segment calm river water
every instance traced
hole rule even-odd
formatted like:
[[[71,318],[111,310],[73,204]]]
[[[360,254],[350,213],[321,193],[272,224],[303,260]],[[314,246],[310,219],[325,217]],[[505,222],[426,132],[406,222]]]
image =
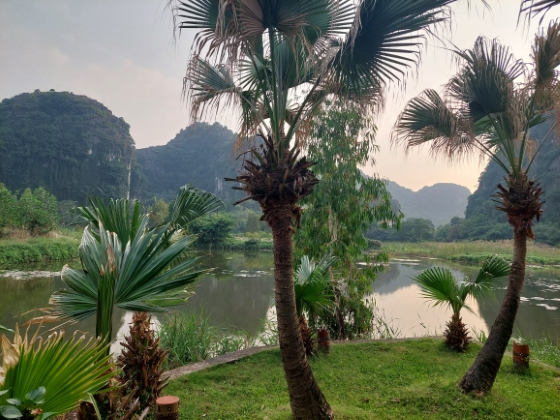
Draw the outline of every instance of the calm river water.
[[[230,252],[214,252],[212,256],[204,255],[201,265],[215,268],[213,272],[199,279],[192,287],[195,295],[178,310],[203,312],[209,316],[211,324],[227,328],[240,328],[247,331],[256,331],[261,323],[270,313],[273,294],[272,253],[262,253],[252,256]],[[433,265],[446,265],[460,278],[477,274],[475,268],[453,265],[437,260],[393,260],[388,271],[380,274],[374,285],[373,297],[376,303],[378,314],[397,331],[401,337],[408,337],[441,334],[451,314],[449,309],[441,307],[432,308],[430,304],[420,297],[419,289],[412,279],[422,270]],[[522,302],[513,334],[527,337],[540,338],[545,335],[555,341],[560,340],[560,270],[528,269]],[[53,291],[64,286],[59,276],[46,272],[39,276],[16,276],[2,271],[0,279],[0,323],[11,328],[17,322],[22,323],[38,314],[35,309],[47,306],[49,298]],[[505,289],[505,280],[498,285],[495,302],[488,299],[469,302],[472,312],[464,310],[462,314],[464,323],[478,331],[487,332],[497,314]],[[74,325],[65,327],[68,333],[76,330],[94,332],[94,317]],[[117,311],[114,328],[123,331],[127,329],[125,325],[126,319],[124,311]]]

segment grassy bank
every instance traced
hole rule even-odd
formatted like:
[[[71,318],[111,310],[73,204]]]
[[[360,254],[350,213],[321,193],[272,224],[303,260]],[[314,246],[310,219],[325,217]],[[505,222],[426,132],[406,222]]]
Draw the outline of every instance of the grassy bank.
[[[53,261],[68,261],[78,257],[78,253],[79,239],[65,237],[59,238],[39,237],[25,240],[20,240],[12,239],[0,241],[0,268],[5,268],[20,267],[27,264],[48,262]]]
[[[271,251],[273,248],[272,238],[271,234],[264,234],[262,235],[232,236],[228,237],[222,242],[211,246],[211,249],[243,251]],[[196,246],[201,249],[209,249],[211,245],[200,242],[196,242]]]
[[[382,250],[388,252],[393,257],[408,257],[439,258],[462,263],[477,265],[481,264],[484,259],[491,255],[497,254],[508,260],[512,259],[513,240],[491,242],[485,241],[459,242],[446,243],[438,242],[398,243],[382,243]],[[528,247],[527,260],[528,264],[543,265],[560,265],[560,248],[529,242]]]
[[[499,419],[557,419],[560,411],[558,400],[560,373],[537,365],[532,366],[529,373],[521,374],[514,372],[510,358],[506,356],[492,392],[488,397],[479,398],[461,394],[455,384],[471,364],[479,348],[476,344],[464,355],[448,351],[440,340],[424,339],[419,341],[379,342],[360,344],[341,344],[333,346],[330,355],[317,358],[311,361],[315,377],[333,408],[337,419],[447,419],[470,418]],[[181,397],[181,419],[205,418],[210,419],[291,419],[286,383],[281,364],[279,349],[257,354],[233,364],[219,366],[182,377],[172,382],[164,393]]]

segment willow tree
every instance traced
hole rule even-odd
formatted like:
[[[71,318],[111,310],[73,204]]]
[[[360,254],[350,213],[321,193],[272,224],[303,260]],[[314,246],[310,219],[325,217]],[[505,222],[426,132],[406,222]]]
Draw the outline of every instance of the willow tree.
[[[408,67],[417,60],[423,34],[430,31],[433,25],[446,19],[445,7],[454,0],[243,0],[192,0],[179,3],[175,9],[178,28],[198,29],[192,55],[185,79],[184,91],[190,98],[194,118],[217,113],[222,107],[233,106],[239,109],[240,128],[236,144],[239,150],[246,148],[240,175],[229,180],[241,183],[239,188],[249,195],[243,200],[255,200],[260,204],[264,219],[270,226],[273,232],[275,291],[280,346],[289,393],[292,412],[295,418],[333,418],[332,411],[316,383],[305,355],[299,330],[294,297],[292,258],[292,235],[302,213],[297,201],[310,194],[318,181],[310,169],[312,165],[302,153],[313,113],[327,98],[335,96],[360,104],[365,112],[380,106],[380,95],[386,83],[402,80]]]
[[[457,52],[462,67],[446,86],[446,95],[443,99],[436,91],[427,90],[409,102],[397,121],[393,140],[410,148],[428,143],[433,154],[442,154],[454,160],[480,153],[497,163],[504,172],[506,182],[497,186],[497,209],[506,213],[508,222],[513,228],[513,259],[506,292],[501,308],[484,345],[472,366],[458,384],[464,392],[486,393],[492,388],[511,334],[519,305],[525,274],[527,239],[534,239],[532,228],[534,218],[538,220],[543,211],[542,190],[537,182],[528,176],[534,159],[546,137],[538,142],[529,135],[530,128],[546,120],[558,102],[560,92],[557,68],[560,63],[560,22],[552,22],[547,29],[536,35],[532,51],[532,67],[515,59],[508,49],[494,40],[478,39],[473,49]]]

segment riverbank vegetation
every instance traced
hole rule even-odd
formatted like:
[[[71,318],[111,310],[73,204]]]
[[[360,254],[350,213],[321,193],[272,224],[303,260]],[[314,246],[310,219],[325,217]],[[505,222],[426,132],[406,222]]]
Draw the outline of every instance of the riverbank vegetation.
[[[78,257],[78,251],[79,241],[73,238],[65,237],[54,238],[48,237],[38,237],[25,240],[19,240],[13,239],[0,241],[0,269],[18,267],[32,263],[46,263],[54,261],[60,261],[65,263]]]
[[[444,243],[436,242],[383,242],[381,245],[381,250],[389,253],[391,258],[401,258],[405,257],[424,258],[432,258],[443,259],[460,263],[472,265],[480,264],[489,256],[494,255],[498,255],[510,262],[513,255],[512,250],[513,240],[503,240],[501,241],[477,241]],[[527,263],[535,265],[560,265],[560,252],[558,248],[532,242],[529,242],[527,246]]]
[[[333,408],[337,419],[420,419],[481,418],[504,419],[517,418],[532,419],[555,418],[558,409],[557,392],[559,372],[533,364],[527,373],[514,372],[510,356],[505,358],[492,394],[482,398],[462,394],[456,386],[457,381],[472,362],[481,346],[474,344],[465,354],[449,351],[441,340],[423,339],[419,340],[354,344],[339,344],[332,346],[330,355],[310,359],[317,380]],[[272,350],[253,355],[234,364],[223,365],[185,376],[171,382],[165,393],[181,397],[181,414],[186,418],[200,418],[287,419],[291,416],[281,367],[279,350]]]

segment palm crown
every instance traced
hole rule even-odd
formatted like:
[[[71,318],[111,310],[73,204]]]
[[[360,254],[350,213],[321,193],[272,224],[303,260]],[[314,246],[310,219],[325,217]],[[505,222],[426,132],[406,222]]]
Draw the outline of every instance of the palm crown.
[[[462,282],[458,282],[449,269],[441,267],[433,267],[426,270],[417,276],[415,280],[420,285],[422,297],[434,301],[434,306],[442,305],[448,305],[452,310],[454,315],[459,315],[462,308],[470,309],[467,304],[467,298],[471,296],[476,298],[490,295],[491,291],[496,279],[507,276],[510,270],[510,264],[497,255],[485,260],[475,279],[465,278]]]
[[[547,112],[552,111],[560,98],[557,67],[560,63],[560,22],[552,22],[546,30],[536,35],[532,51],[532,69],[520,60],[516,60],[507,47],[500,45],[497,41],[478,38],[472,49],[455,52],[462,66],[458,73],[447,83],[444,99],[433,89],[427,89],[418,97],[411,100],[399,117],[393,133],[393,141],[408,148],[430,143],[430,151],[434,154],[443,154],[453,159],[459,159],[474,152],[478,152],[491,158],[509,175],[516,180],[524,176],[530,168],[539,147],[529,135],[529,129],[547,119]],[[522,75],[528,76],[523,80],[519,80]]]
[[[307,131],[308,123],[315,109],[330,95],[340,95],[370,107],[379,105],[382,86],[389,81],[399,79],[410,65],[416,61],[420,40],[417,33],[445,18],[440,8],[454,1],[448,0],[415,1],[399,0],[363,0],[356,6],[350,0],[273,0],[269,1],[229,0],[196,0],[180,3],[177,12],[180,22],[179,27],[199,29],[196,39],[195,53],[191,61],[185,82],[192,100],[194,116],[199,116],[223,104],[240,106],[242,116],[238,139],[239,144],[252,135],[271,136],[278,149],[276,157],[281,158],[282,149],[288,148],[295,135],[299,134],[298,141],[304,141]],[[224,64],[212,65],[214,58],[223,59]],[[284,132],[285,122],[289,131]]]
[[[510,271],[510,264],[497,255],[484,261],[483,265],[474,279],[465,278],[461,283],[457,281],[449,269],[441,267],[432,267],[422,272],[415,279],[421,289],[421,295],[425,298],[434,302],[434,306],[447,305],[452,309],[453,314],[444,333],[448,347],[458,351],[465,351],[471,341],[468,332],[460,317],[460,311],[464,308],[470,310],[467,304],[467,299],[471,296],[476,298],[491,295],[492,287],[496,280],[507,275]]]

